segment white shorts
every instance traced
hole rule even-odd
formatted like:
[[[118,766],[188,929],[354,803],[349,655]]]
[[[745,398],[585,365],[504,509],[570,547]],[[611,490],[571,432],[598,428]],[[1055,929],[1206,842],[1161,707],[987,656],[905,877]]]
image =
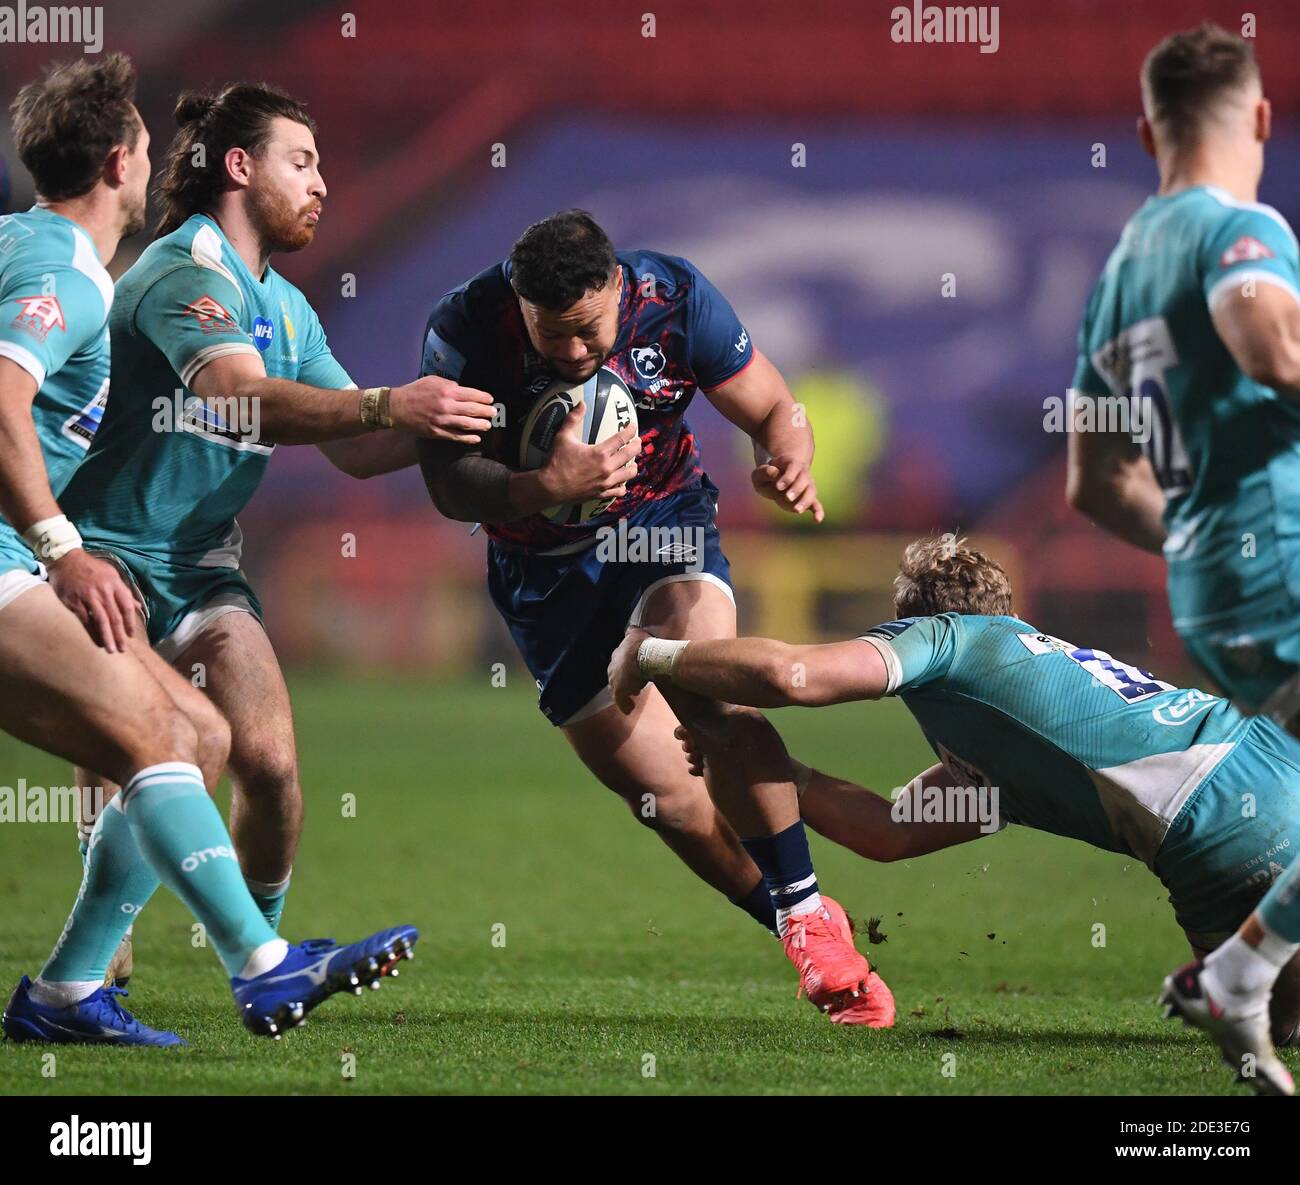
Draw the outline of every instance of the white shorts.
[[[242,593],[230,592],[217,595],[197,609],[185,615],[175,629],[154,647],[155,652],[169,664],[173,664],[216,620],[230,613],[245,612],[257,617],[256,613],[248,599]]]
[[[41,576],[22,569],[11,569],[0,574],[0,610],[2,610],[15,599],[32,588],[45,583]]]

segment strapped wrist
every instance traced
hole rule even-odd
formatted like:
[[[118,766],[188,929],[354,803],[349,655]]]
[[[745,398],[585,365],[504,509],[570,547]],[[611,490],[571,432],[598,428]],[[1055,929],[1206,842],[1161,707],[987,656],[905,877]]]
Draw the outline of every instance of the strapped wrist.
[[[391,387],[375,387],[366,389],[361,392],[359,408],[361,422],[368,427],[376,429],[392,427],[392,421],[390,408],[391,398]]]
[[[651,637],[642,640],[637,653],[638,667],[642,675],[649,680],[657,678],[673,678],[682,653],[689,644],[689,640],[670,640]]]
[[[24,541],[39,561],[48,564],[55,562],[71,551],[82,547],[82,539],[76,528],[65,515],[60,514],[38,521],[21,534]]]

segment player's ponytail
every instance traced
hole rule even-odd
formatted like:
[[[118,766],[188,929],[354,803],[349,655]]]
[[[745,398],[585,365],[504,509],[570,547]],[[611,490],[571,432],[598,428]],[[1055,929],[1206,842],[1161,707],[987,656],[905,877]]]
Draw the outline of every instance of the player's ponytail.
[[[180,127],[199,122],[218,105],[217,96],[188,90],[179,96],[174,113],[175,122]]]
[[[224,159],[231,148],[242,148],[252,155],[258,155],[269,139],[272,121],[279,116],[304,125],[315,134],[316,126],[302,103],[275,87],[264,84],[233,83],[216,95],[190,91],[180,95],[173,114],[179,128],[167,149],[159,175],[157,193],[162,209],[156,232],[159,236],[173,232],[195,213],[210,213],[229,183]]]
[[[1008,615],[1012,613],[1012,597],[1010,581],[1001,566],[983,553],[967,547],[965,540],[950,532],[913,541],[905,550],[895,582],[895,610],[898,617],[928,616],[948,612],[987,615]]]

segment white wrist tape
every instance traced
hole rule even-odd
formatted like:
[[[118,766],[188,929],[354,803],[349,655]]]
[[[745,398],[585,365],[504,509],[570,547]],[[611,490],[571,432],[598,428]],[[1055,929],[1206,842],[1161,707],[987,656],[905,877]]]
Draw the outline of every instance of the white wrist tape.
[[[23,533],[22,539],[30,547],[37,559],[47,564],[55,562],[72,550],[83,547],[82,539],[76,528],[65,515],[59,515],[36,522]]]
[[[657,638],[646,638],[639,647],[637,655],[639,670],[648,679],[663,677],[672,678],[681,654],[690,643],[686,640],[668,640]]]

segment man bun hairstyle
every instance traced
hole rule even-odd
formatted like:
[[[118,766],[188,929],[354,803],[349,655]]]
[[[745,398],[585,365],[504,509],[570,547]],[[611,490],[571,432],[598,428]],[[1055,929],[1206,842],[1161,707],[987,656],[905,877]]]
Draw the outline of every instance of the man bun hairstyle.
[[[121,53],[111,53],[95,59],[85,58],[51,64],[39,78],[21,88],[10,107],[15,142],[20,158],[32,176],[38,196],[48,201],[64,201],[88,194],[99,180],[108,154],[120,144],[134,151],[143,125],[133,107],[137,75],[129,58]]]
[[[894,584],[897,617],[931,616],[948,612],[995,616],[1012,614],[1012,592],[1009,579],[1000,565],[983,553],[967,547],[965,539],[950,533],[914,540],[905,550]]]
[[[1223,96],[1247,85],[1261,75],[1251,43],[1208,20],[1195,28],[1170,35],[1152,49],[1143,63],[1141,74],[1143,102],[1149,118],[1172,143],[1183,145],[1194,141],[1206,117]]]
[[[561,312],[580,300],[590,291],[603,289],[613,276],[617,263],[613,246],[608,236],[587,210],[569,209],[554,214],[529,226],[513,246],[510,257],[514,290],[521,298],[550,311]]]
[[[192,91],[180,94],[173,115],[179,128],[167,149],[158,184],[158,195],[163,207],[156,234],[167,235],[196,213],[210,213],[226,186],[225,156],[231,148],[242,148],[257,157],[269,141],[272,121],[279,116],[304,125],[314,134],[318,129],[302,103],[282,90],[268,84],[240,82],[229,85],[216,94]]]

